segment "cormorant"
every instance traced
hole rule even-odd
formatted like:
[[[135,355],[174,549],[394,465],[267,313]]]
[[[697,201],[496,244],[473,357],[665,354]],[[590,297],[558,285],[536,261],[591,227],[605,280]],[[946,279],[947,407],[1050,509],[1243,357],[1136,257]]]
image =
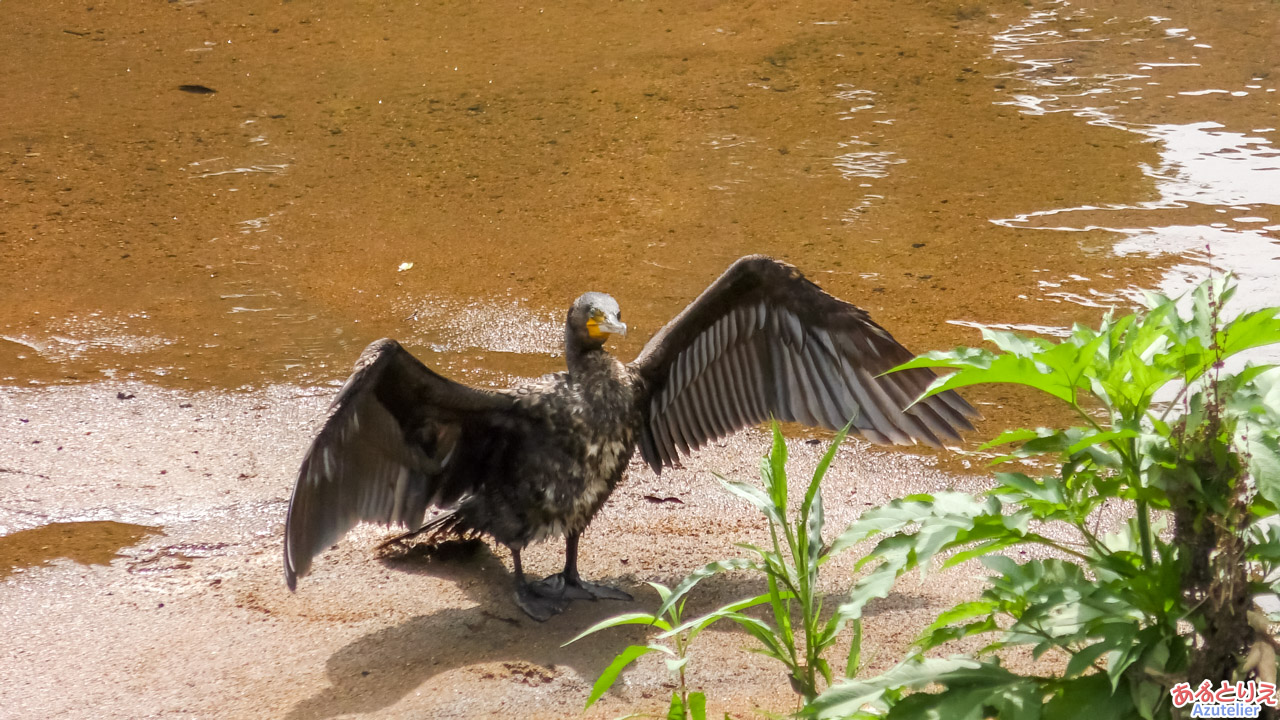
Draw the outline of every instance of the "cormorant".
[[[760,255],[741,258],[650,340],[634,361],[624,366],[603,348],[608,336],[627,332],[616,300],[595,291],[579,297],[568,311],[565,335],[566,370],[502,390],[477,389],[448,380],[422,364],[394,340],[382,339],[368,346],[333,403],[326,421],[305,455],[290,502],[285,528],[284,569],[289,589],[310,570],[312,559],[361,521],[396,524],[437,537],[487,535],[511,550],[517,604],[534,619],[545,620],[579,598],[631,599],[623,591],[582,581],[577,570],[578,538],[619,482],[635,449],[656,473],[707,442],[772,418],[839,430],[853,417],[855,430],[872,442],[939,446],[943,439],[957,440],[977,412],[953,391],[912,404],[936,376],[926,368],[879,375],[914,356],[860,309],[826,293],[791,266]],[[567,539],[564,572],[532,584],[524,578],[520,551],[529,544],[562,535]],[[423,525],[428,507],[443,512]]]

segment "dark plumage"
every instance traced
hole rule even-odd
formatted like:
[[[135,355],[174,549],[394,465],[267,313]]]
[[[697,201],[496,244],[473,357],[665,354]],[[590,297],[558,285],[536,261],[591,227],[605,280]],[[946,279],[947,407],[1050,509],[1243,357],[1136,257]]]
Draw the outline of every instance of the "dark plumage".
[[[839,429],[853,416],[855,430],[876,443],[940,445],[944,439],[956,440],[977,413],[954,392],[941,393],[905,409],[935,378],[927,368],[877,376],[913,356],[862,310],[827,294],[790,266],[759,255],[740,259],[650,341],[634,362],[624,366],[602,348],[610,333],[625,333],[617,303],[607,295],[588,292],[571,305],[566,325],[567,370],[500,391],[476,389],[445,379],[420,363],[392,339],[371,344],[333,403],[328,419],[303,460],[285,524],[284,568],[289,587],[309,571],[312,558],[361,521],[400,525],[439,536],[485,534],[512,550],[518,605],[539,621],[563,609],[570,599],[590,597],[629,598],[624,592],[581,581],[576,568],[578,538],[618,483],[636,447],[655,473],[709,441],[771,418]],[[560,535],[567,537],[565,571],[535,584],[524,580],[519,551],[529,544]],[[428,507],[444,511],[423,526]]]

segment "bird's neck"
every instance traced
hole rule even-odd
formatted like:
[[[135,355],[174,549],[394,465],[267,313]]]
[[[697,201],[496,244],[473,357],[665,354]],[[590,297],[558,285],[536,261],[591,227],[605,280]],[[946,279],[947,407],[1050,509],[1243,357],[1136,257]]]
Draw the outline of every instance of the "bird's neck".
[[[608,374],[613,362],[613,357],[604,349],[602,344],[585,345],[570,339],[566,344],[566,362],[570,377],[576,380],[581,381],[603,372]]]

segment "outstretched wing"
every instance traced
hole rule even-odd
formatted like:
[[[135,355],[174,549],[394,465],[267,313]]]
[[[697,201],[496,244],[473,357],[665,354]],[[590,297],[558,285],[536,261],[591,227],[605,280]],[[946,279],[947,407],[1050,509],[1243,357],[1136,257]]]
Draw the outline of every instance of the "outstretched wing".
[[[384,339],[371,344],[360,357],[352,374],[332,404],[328,418],[303,459],[290,502],[285,528],[284,565],[286,583],[293,590],[297,577],[308,573],[313,558],[361,521],[418,528],[429,505],[449,506],[474,490],[474,479],[485,474],[468,472],[470,464],[485,454],[484,439],[504,435],[486,432],[497,425],[510,425],[513,400],[509,395],[471,388],[441,377],[420,362],[394,340]]]
[[[648,393],[640,442],[641,455],[655,471],[713,439],[773,417],[838,430],[853,417],[855,429],[872,442],[939,446],[943,439],[959,440],[959,430],[973,428],[968,419],[979,414],[956,393],[948,391],[911,405],[936,377],[928,368],[876,376],[914,357],[861,309],[827,294],[793,267],[764,256],[748,256],[739,260],[651,340],[630,367],[640,376]]]

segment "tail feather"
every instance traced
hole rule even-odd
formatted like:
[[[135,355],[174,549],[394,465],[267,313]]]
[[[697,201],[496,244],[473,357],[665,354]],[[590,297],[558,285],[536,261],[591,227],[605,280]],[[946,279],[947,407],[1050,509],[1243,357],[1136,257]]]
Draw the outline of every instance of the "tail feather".
[[[379,545],[377,549],[383,549],[391,545],[404,542],[425,534],[424,541],[430,544],[435,544],[450,540],[465,540],[477,538],[482,534],[463,524],[462,519],[456,510],[451,510],[435,517],[417,529],[388,539]]]

